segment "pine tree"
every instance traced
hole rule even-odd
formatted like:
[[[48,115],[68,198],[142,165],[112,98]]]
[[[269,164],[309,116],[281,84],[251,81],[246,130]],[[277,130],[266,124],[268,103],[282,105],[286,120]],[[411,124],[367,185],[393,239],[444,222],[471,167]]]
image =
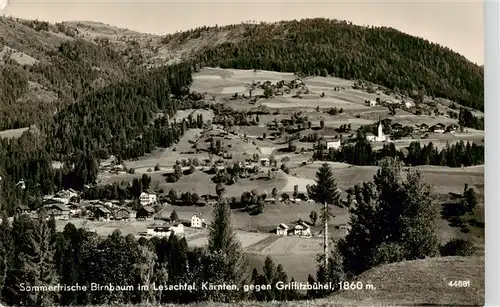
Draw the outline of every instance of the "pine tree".
[[[53,231],[49,226],[43,213],[38,220],[34,221],[25,216],[22,216],[14,220],[13,226],[15,253],[15,261],[12,267],[9,271],[6,283],[6,292],[7,303],[13,305],[42,306],[52,305],[58,301],[58,294],[50,291],[22,291],[21,285],[28,286],[52,286],[58,283],[58,275],[55,266],[54,260],[55,248],[52,236]]]
[[[356,202],[350,208],[350,223],[351,228],[347,236],[338,242],[336,247],[342,257],[343,267],[348,275],[356,275],[376,265],[404,260],[412,260],[437,255],[439,246],[437,238],[437,220],[439,216],[439,211],[432,195],[430,186],[425,183],[419,171],[409,170],[403,180],[401,175],[402,163],[395,158],[388,158],[381,160],[379,169],[372,182],[366,182],[353,188]]]
[[[207,251],[208,255],[203,264],[207,265],[205,273],[205,280],[214,283],[224,283],[238,285],[242,286],[249,278],[249,274],[248,265],[244,256],[240,241],[238,239],[232,225],[232,215],[227,201],[223,198],[213,207],[213,218],[209,228],[209,235]],[[234,299],[241,298],[242,293],[234,291],[208,291],[209,298],[221,301],[229,301]]]
[[[7,217],[5,214],[2,214],[0,225],[0,292],[1,294],[6,281],[9,267],[12,263],[13,259],[13,251],[14,249],[12,235],[12,229]]]
[[[134,285],[140,284],[141,285],[149,286],[149,289],[147,291],[143,290],[135,289],[135,295],[134,299],[131,303],[140,304],[147,304],[155,301],[154,292],[152,286],[154,279],[154,269],[157,258],[156,254],[152,251],[146,246],[137,245],[137,249],[134,251],[137,255],[137,260],[134,264],[133,270],[136,276],[134,281]]]
[[[276,268],[273,260],[268,256],[267,256],[264,263],[263,270],[263,275],[265,282],[265,284],[269,284],[274,285],[275,281]],[[265,296],[267,301],[271,301],[275,300],[275,293],[274,289],[270,289],[272,290],[265,290]]]
[[[178,216],[176,211],[174,210],[173,210],[170,216],[170,221],[174,222],[178,220]]]
[[[328,164],[324,163],[319,169],[316,174],[316,184],[311,186],[310,191],[310,198],[323,205],[323,209],[320,215],[324,228],[324,266],[328,268],[328,262],[329,258],[328,253],[328,223],[330,219],[331,212],[328,205],[339,205],[340,195],[332,170]]]

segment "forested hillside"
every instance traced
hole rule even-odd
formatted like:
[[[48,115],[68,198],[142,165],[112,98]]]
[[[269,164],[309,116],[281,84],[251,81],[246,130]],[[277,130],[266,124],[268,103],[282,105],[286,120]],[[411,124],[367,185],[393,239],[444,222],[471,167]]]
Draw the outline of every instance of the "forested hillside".
[[[24,127],[37,123],[87,94],[106,85],[126,79],[138,71],[137,67],[129,64],[116,52],[107,46],[87,41],[79,37],[77,33],[68,29],[62,25],[56,26],[41,22],[36,22],[26,25],[7,18],[0,18],[0,130],[13,129]]]
[[[362,79],[382,85],[394,90],[416,96],[419,93],[456,100],[460,104],[482,110],[484,103],[484,73],[482,69],[457,53],[449,49],[420,38],[414,37],[391,28],[362,27],[346,22],[318,18],[298,21],[287,21],[269,24],[246,24],[217,28],[201,28],[178,34],[167,36],[164,42],[176,41],[180,44],[206,36],[206,32],[217,31],[226,38],[220,44],[207,46],[197,51],[194,55],[200,66],[218,66],[225,68],[273,70],[283,72],[300,72],[310,75],[330,75],[347,79]]]
[[[334,20],[312,19],[265,24],[244,24],[221,27],[204,27],[161,37],[132,35],[128,31],[88,35],[88,28],[80,24],[50,24],[45,22],[0,18],[0,130],[21,128],[37,123],[94,90],[115,82],[125,80],[144,69],[147,63],[160,61],[164,64],[176,57],[183,60],[190,58],[196,62],[196,67],[219,66],[227,68],[262,69],[286,72],[299,72],[310,75],[331,75],[348,79],[362,79],[386,86],[394,91],[416,96],[422,94],[455,100],[463,105],[483,110],[484,98],[484,70],[451,50],[390,28],[368,28]]]
[[[2,206],[8,213],[18,203],[38,204],[35,195],[47,194],[62,188],[82,188],[83,184],[96,182],[99,158],[107,158],[111,153],[121,159],[135,158],[150,152],[157,146],[168,147],[179,139],[187,128],[200,127],[203,122],[185,120],[170,124],[166,117],[155,117],[159,113],[174,114],[177,110],[177,105],[171,98],[171,94],[179,95],[184,93],[192,81],[190,64],[181,64],[152,70],[132,81],[117,83],[98,90],[80,99],[40,125],[40,129],[26,133],[18,139],[0,139],[0,175],[2,179]],[[27,189],[23,191],[14,187],[19,180],[25,180]],[[53,160],[65,162],[63,169],[53,169],[52,164]]]

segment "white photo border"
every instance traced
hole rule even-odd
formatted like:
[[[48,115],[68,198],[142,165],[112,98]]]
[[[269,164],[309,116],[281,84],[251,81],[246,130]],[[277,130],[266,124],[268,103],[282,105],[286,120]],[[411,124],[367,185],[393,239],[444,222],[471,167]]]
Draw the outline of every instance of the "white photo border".
[[[485,156],[485,249],[485,306],[500,306],[500,267],[498,261],[500,258],[500,250],[499,246],[500,234],[500,163],[498,159],[500,156],[500,140],[499,136],[500,130],[500,64],[499,60],[500,46],[500,3],[496,1],[485,1],[484,5],[485,27],[485,63],[484,67],[485,75],[485,143],[486,147]]]

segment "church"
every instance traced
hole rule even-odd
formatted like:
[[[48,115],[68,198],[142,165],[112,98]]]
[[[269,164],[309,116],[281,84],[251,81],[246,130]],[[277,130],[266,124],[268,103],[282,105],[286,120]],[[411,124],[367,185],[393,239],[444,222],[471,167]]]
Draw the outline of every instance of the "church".
[[[370,142],[384,142],[389,140],[388,136],[383,133],[383,127],[382,122],[380,119],[379,122],[377,133],[377,136],[371,133],[367,133],[366,136],[366,140]]]

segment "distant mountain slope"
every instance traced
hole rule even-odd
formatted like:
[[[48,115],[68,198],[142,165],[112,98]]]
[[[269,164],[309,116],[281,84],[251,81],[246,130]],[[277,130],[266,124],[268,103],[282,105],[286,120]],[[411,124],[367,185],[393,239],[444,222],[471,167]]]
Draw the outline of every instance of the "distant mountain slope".
[[[105,45],[87,41],[79,36],[78,32],[68,28],[61,24],[52,25],[45,22],[16,20],[0,17],[0,130],[21,128],[32,124],[52,114],[62,107],[89,93],[106,85],[125,79],[133,74],[136,70],[135,66],[129,65],[119,53]]]
[[[182,45],[211,33],[218,33],[225,38],[222,43],[208,45],[195,52],[194,56],[202,66],[219,66],[223,68],[258,69],[292,72],[300,71],[307,74],[323,75],[328,74],[347,79],[363,79],[397,90],[411,92],[415,90],[426,94],[455,100],[463,105],[483,110],[484,98],[484,74],[482,69],[465,58],[449,49],[419,38],[408,35],[391,28],[369,28],[338,21],[323,19],[308,19],[299,21],[286,21],[269,24],[246,24],[216,28],[202,28],[167,36],[165,42],[175,41]]]
[[[51,24],[41,21],[31,21],[0,17],[0,130],[27,127],[53,114],[69,103],[103,86],[127,79],[147,67],[160,66],[188,59],[194,60],[196,68],[207,66],[216,66],[249,69],[262,69],[320,75],[328,74],[348,79],[364,79],[410,95],[427,94],[454,100],[463,105],[483,110],[484,98],[484,71],[460,55],[448,49],[390,28],[367,28],[338,21],[323,19],[311,19],[264,24],[243,24],[220,27],[205,27],[164,36],[139,33],[94,22],[70,22]]]

